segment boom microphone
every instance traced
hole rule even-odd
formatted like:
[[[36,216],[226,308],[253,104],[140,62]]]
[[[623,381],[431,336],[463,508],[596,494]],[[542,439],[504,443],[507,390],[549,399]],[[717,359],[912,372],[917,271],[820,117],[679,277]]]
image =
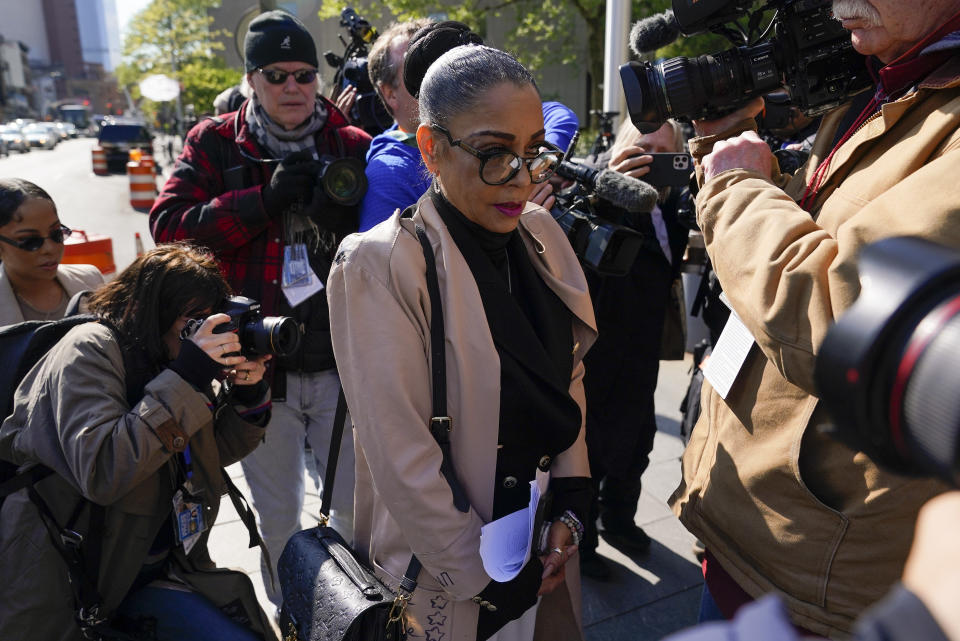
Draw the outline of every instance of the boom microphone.
[[[655,51],[672,43],[681,35],[681,29],[671,9],[662,13],[656,14],[635,22],[630,33],[630,46],[633,52],[638,55]]]
[[[568,161],[562,161],[555,172],[563,178],[581,183],[600,198],[629,212],[637,213],[652,211],[656,204],[659,194],[655,188],[640,180],[609,169],[598,170]]]

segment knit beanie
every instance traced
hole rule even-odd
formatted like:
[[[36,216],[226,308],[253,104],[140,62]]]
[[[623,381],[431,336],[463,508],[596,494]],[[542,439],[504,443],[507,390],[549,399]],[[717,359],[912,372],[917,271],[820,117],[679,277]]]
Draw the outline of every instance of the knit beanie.
[[[453,21],[444,21],[424,26],[412,36],[404,57],[403,83],[406,89],[414,98],[418,98],[421,85],[429,66],[448,51],[459,46],[471,44],[482,45],[484,40],[464,23]]]
[[[279,10],[273,10],[259,15],[251,21],[244,41],[245,61],[245,70],[249,72],[277,62],[305,62],[317,69],[318,61],[314,40],[302,22],[289,13]]]

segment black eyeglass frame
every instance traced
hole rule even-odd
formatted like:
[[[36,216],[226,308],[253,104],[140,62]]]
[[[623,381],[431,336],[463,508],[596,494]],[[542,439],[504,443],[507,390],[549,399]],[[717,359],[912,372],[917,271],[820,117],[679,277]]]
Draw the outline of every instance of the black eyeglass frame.
[[[0,241],[7,243],[23,251],[32,252],[40,250],[48,239],[58,244],[63,244],[68,237],[73,233],[73,230],[61,224],[57,229],[44,236],[36,235],[30,236],[17,240],[0,235]]]
[[[302,85],[307,85],[315,82],[320,70],[316,69],[301,69],[291,72],[275,69],[270,69],[258,68],[255,70],[262,75],[268,83],[279,86],[286,84],[288,77],[292,75],[296,83]],[[301,82],[300,76],[305,73],[309,73],[312,77]],[[270,74],[279,74],[280,76],[278,81],[271,80]]]
[[[497,186],[505,184],[514,178],[522,167],[526,168],[533,184],[541,184],[551,178],[555,172],[557,167],[563,159],[565,152],[554,145],[545,141],[539,144],[549,152],[558,154],[557,162],[546,175],[539,180],[534,180],[529,164],[542,156],[545,152],[541,151],[536,156],[530,157],[520,156],[509,150],[503,150],[483,152],[476,149],[459,139],[454,140],[449,131],[442,126],[434,124],[432,128],[444,134],[451,146],[458,147],[480,160],[478,172],[482,182],[492,186]],[[513,167],[511,172],[500,182],[491,182],[484,178],[483,171],[487,162],[493,158],[502,155],[509,155],[521,161],[521,167]]]

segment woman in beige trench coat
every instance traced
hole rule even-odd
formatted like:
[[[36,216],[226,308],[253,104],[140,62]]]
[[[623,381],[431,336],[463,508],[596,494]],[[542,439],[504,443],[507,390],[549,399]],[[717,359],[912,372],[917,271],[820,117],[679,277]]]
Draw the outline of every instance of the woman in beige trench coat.
[[[355,548],[395,588],[414,553],[424,566],[408,609],[408,638],[446,641],[558,639],[581,639],[576,551],[589,498],[589,475],[583,429],[582,357],[597,335],[585,278],[567,239],[547,211],[527,201],[534,187],[550,178],[562,154],[545,143],[540,98],[530,74],[508,53],[472,45],[447,52],[430,67],[421,86],[418,146],[435,183],[418,203],[365,233],[348,237],[342,244],[327,284],[334,348],[354,426],[357,452]],[[452,464],[471,505],[467,513],[456,510],[449,485],[440,472],[442,452],[428,430],[431,415],[430,308],[423,251],[413,229],[423,227],[436,258],[444,320],[448,414],[452,417]],[[537,472],[548,473],[551,499],[542,528],[534,528],[534,554],[514,579],[498,583],[486,572],[479,551],[481,525],[525,507]]]

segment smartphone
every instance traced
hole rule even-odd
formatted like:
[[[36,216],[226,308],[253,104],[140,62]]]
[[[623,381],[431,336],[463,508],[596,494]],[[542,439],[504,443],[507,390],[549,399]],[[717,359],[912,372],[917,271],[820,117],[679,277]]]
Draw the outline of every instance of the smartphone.
[[[684,187],[689,184],[691,174],[694,170],[692,157],[687,153],[662,152],[646,154],[653,157],[653,162],[647,166],[651,171],[639,179],[656,187]]]

